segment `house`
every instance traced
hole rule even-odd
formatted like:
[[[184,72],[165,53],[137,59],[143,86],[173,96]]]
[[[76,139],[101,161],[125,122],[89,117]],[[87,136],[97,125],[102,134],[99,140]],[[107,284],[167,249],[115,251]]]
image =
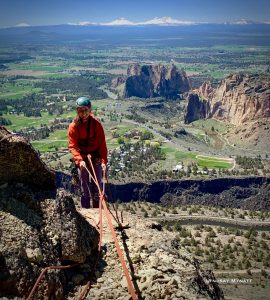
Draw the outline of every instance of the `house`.
[[[176,165],[173,169],[173,172],[177,173],[178,172],[182,170],[183,170],[183,165],[178,165],[180,164]]]

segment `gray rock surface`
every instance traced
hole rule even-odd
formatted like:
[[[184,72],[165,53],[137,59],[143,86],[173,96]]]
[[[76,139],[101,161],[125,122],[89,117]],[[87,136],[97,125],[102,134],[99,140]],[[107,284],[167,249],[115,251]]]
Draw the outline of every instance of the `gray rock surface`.
[[[96,251],[99,237],[97,230],[93,226],[90,227],[88,222],[77,213],[72,197],[63,190],[59,190],[57,196],[56,201],[46,200],[42,203],[42,209],[44,216],[44,224],[47,235],[51,241],[61,249],[60,256],[61,261],[65,260],[79,263],[83,263],[88,256],[92,255]]]
[[[0,185],[6,183],[20,183],[30,185],[36,187],[40,189],[50,189],[55,188],[55,173],[49,170],[46,166],[40,159],[38,154],[28,141],[24,138],[13,134],[4,127],[0,125]]]
[[[41,272],[46,266],[60,266],[64,261],[68,260],[69,264],[78,262],[82,264],[89,256],[95,257],[98,240],[98,234],[95,228],[88,224],[77,212],[72,197],[62,190],[57,193],[56,198],[49,198],[50,194],[45,193],[37,198],[37,194],[25,186],[19,188],[10,184],[0,190],[0,297],[27,297]],[[65,291],[64,290],[67,282],[65,272],[58,270],[50,270],[41,282],[34,296],[34,299],[63,299]]]
[[[175,243],[175,234],[166,230],[160,230],[152,226],[152,222],[140,217],[125,213],[124,218],[124,223],[129,225],[123,232],[119,231],[117,233],[119,243],[124,254],[126,263],[131,275],[134,287],[139,299],[155,300],[158,299],[224,299],[223,293],[219,287],[215,282],[214,274],[210,271],[205,271],[201,269],[199,264],[193,258],[179,243]],[[127,283],[126,279],[123,275],[118,255],[106,221],[104,219],[103,224],[103,236],[102,257],[98,265],[94,280],[87,299],[131,299],[130,295],[127,288]],[[90,223],[96,223],[99,217],[97,210],[83,211],[82,212]]]

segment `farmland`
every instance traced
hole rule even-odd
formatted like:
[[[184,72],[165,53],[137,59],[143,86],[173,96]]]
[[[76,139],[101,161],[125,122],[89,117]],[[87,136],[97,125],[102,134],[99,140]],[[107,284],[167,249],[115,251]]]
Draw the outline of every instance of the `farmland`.
[[[213,119],[196,121],[189,125],[183,124],[183,112],[185,108],[185,100],[153,99],[124,99],[121,95],[121,86],[116,89],[111,89],[111,81],[120,75],[126,74],[128,66],[133,63],[148,64],[173,64],[187,72],[193,88],[197,87],[207,80],[211,80],[214,85],[228,74],[242,72],[253,74],[264,72],[268,72],[270,48],[267,42],[251,32],[249,36],[238,32],[235,28],[230,29],[240,38],[236,43],[234,36],[224,35],[223,42],[216,33],[206,33],[203,40],[197,30],[190,32],[188,28],[179,33],[177,28],[170,28],[166,31],[161,28],[157,39],[137,38],[137,32],[130,30],[130,35],[119,37],[117,41],[111,38],[111,29],[103,33],[107,43],[102,40],[88,40],[82,37],[76,41],[66,37],[65,41],[52,39],[49,43],[34,36],[31,42],[26,39],[22,44],[18,38],[18,47],[6,40],[0,47],[0,114],[10,130],[22,132],[34,132],[31,136],[33,146],[46,157],[46,152],[50,157],[56,150],[67,149],[67,131],[68,121],[75,117],[74,100],[82,94],[91,97],[95,115],[100,118],[105,128],[109,151],[119,148],[119,142],[127,144],[137,142],[137,140],[126,136],[131,131],[137,129],[141,132],[149,131],[153,134],[149,142],[158,144],[165,158],[152,164],[148,170],[152,172],[168,172],[167,177],[176,164],[183,164],[185,172],[191,169],[192,176],[203,170],[230,170],[236,167],[229,155],[240,155],[242,150],[234,149],[224,136],[233,126]],[[55,128],[53,124],[60,119],[64,120],[60,130]],[[159,110],[147,109],[157,102],[163,108]],[[46,129],[47,133],[38,134]],[[256,39],[261,42],[254,43]],[[69,168],[64,163],[64,168]]]

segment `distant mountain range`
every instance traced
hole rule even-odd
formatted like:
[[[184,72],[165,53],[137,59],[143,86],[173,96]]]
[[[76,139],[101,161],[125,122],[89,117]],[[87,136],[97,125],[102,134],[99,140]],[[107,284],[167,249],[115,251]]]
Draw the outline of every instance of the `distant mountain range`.
[[[129,20],[125,18],[119,18],[109,22],[95,22],[85,21],[74,23],[69,23],[66,25],[88,26],[140,26],[147,25],[170,26],[184,26],[204,24],[211,24],[208,22],[202,22],[186,21],[180,20],[165,16],[166,17],[156,17],[150,20],[148,20],[141,22],[134,22]],[[217,23],[215,24],[237,25],[263,24],[270,24],[270,21],[266,22],[262,22],[245,19],[240,19],[240,20],[233,22],[229,22]],[[20,23],[13,27],[28,27],[32,25],[30,25],[26,23]]]
[[[101,23],[85,22],[73,23],[70,25],[83,25],[81,26],[90,25],[111,26],[124,26],[122,25],[130,26],[151,25],[194,25],[199,24],[198,22],[186,21],[185,21],[174,19],[170,17],[156,17],[153,19],[142,22],[133,22],[128,20],[124,18],[120,18],[112,21],[110,22]]]
[[[221,42],[227,45],[237,44],[244,45],[270,45],[270,24],[262,23],[257,23],[245,20],[242,20],[235,24],[229,23],[200,23],[184,22],[167,17],[165,18],[155,18],[148,21],[135,24],[125,19],[116,20],[109,23],[95,24],[87,22],[76,24],[67,24],[36,26],[29,26],[23,22],[16,27],[0,28],[0,44],[5,46],[5,43],[43,43],[53,42],[54,43],[74,41],[89,41],[94,45],[108,45],[123,45],[128,46],[137,45],[147,45],[187,47],[210,47],[218,44]]]

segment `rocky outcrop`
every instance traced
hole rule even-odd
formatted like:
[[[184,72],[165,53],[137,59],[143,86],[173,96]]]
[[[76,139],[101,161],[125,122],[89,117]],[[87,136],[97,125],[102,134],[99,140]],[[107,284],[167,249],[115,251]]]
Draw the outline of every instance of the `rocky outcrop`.
[[[204,119],[208,117],[209,115],[210,108],[208,102],[205,100],[200,99],[198,95],[196,94],[189,94],[188,99],[187,112],[185,116],[185,123],[187,123],[187,124],[199,119]]]
[[[209,82],[205,83],[194,93],[197,93],[189,98],[190,105],[188,102],[186,117],[186,122],[188,123],[200,118],[215,118],[219,120],[225,121],[235,125],[239,125],[249,121],[261,120],[270,116],[270,78],[266,75],[255,75],[233,74],[222,80],[216,89],[213,88]],[[202,99],[196,102],[197,107],[195,113],[191,110],[194,109],[194,98],[197,95]]]
[[[160,96],[168,98],[177,98],[181,93],[188,92],[191,88],[190,83],[186,74],[184,71],[180,72],[175,65],[168,66],[160,65],[145,65],[141,66],[136,64],[129,66],[127,73],[127,79],[126,79],[124,95],[126,97],[130,97],[134,96],[142,98],[147,98],[156,97]]]
[[[114,88],[115,88],[124,83],[125,83],[127,77],[125,76],[119,76],[115,78],[114,78],[111,83],[111,87]]]
[[[67,264],[83,263],[96,257],[99,234],[95,228],[87,223],[83,217],[78,213],[71,195],[63,190],[56,191],[56,178],[55,173],[48,169],[40,159],[38,154],[26,140],[7,131],[4,127],[0,127],[0,248],[0,297],[21,297],[26,298],[43,269],[50,266],[61,266]],[[50,270],[41,281],[33,299],[64,299],[64,295],[67,289],[67,283],[71,280],[67,275],[66,271],[58,270]]]
[[[55,187],[55,173],[49,170],[46,166],[40,159],[38,154],[33,148],[29,142],[24,138],[13,134],[2,126],[0,126],[0,175],[0,184],[5,183],[22,183],[33,186],[37,187],[40,189],[50,189]]]
[[[93,227],[88,226],[88,224],[77,212],[72,197],[63,190],[59,190],[57,196],[56,201],[47,200],[43,202],[41,206],[44,217],[44,223],[46,231],[51,240],[60,248],[59,257],[61,261],[70,261],[80,263],[84,263],[87,257],[91,256],[96,249],[99,236],[97,230]]]
[[[50,266],[60,266],[66,263],[71,264],[85,262],[87,257],[95,258],[99,235],[95,228],[88,224],[77,212],[71,196],[61,189],[54,199],[48,197],[55,196],[49,193],[37,194],[25,186],[19,186],[5,185],[0,188],[0,220],[1,224],[0,239],[0,297],[26,297],[35,283],[43,268]],[[51,270],[40,283],[33,299],[63,299],[67,278],[66,273],[60,270]]]

